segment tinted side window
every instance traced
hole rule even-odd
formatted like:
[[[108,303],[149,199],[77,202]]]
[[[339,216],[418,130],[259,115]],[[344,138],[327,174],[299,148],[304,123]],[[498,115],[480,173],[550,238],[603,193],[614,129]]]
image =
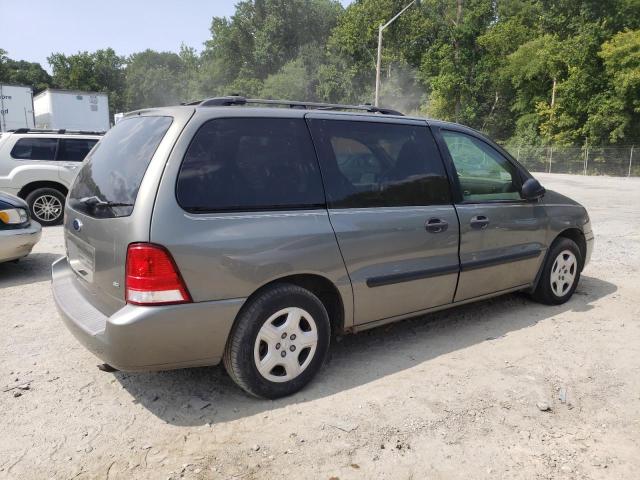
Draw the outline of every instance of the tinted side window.
[[[471,201],[514,200],[520,200],[520,182],[516,167],[498,152],[486,143],[469,135],[459,132],[442,130],[442,134],[455,166],[462,191],[464,200]]]
[[[173,117],[157,116],[137,116],[120,120],[104,137],[96,147],[81,168],[69,193],[69,204],[72,208],[97,218],[105,218],[126,216],[132,213],[136,197],[146,170],[157,148],[173,121]]]
[[[76,161],[81,162],[97,142],[97,140],[83,139],[60,139],[58,151],[56,159],[63,161]]]
[[[198,130],[188,149],[179,173],[177,184],[177,198],[180,205],[188,211],[205,211],[266,209],[281,208],[314,208],[324,204],[324,194],[318,166],[308,130],[303,119],[253,118],[229,118],[208,121]]]
[[[14,158],[28,160],[54,160],[57,146],[57,139],[53,138],[21,138],[16,143],[12,149],[10,155]]]
[[[353,208],[432,205],[451,203],[449,183],[433,137],[427,127],[386,123],[311,119],[310,123],[312,134],[320,155],[321,165],[329,206],[337,208]]]

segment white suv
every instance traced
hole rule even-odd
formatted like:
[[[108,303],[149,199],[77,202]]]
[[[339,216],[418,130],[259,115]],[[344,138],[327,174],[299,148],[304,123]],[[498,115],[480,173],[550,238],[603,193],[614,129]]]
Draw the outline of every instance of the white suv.
[[[27,201],[33,218],[43,225],[55,225],[62,221],[66,196],[80,164],[88,153],[101,138],[102,133],[58,130],[19,129],[12,132],[5,133],[0,136],[0,190],[20,197]]]

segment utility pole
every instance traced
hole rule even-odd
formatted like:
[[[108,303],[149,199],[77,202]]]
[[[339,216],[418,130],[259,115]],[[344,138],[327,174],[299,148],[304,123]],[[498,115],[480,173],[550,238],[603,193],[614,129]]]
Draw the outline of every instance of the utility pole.
[[[377,54],[376,73],[375,96],[374,106],[379,106],[380,83],[381,69],[382,40],[383,32],[386,28],[392,24],[395,20],[413,5],[420,6],[420,0],[413,0],[407,5],[398,13],[390,20],[384,24],[380,24],[378,28],[378,45]]]
[[[634,149],[634,145],[632,145],[630,152],[629,162],[628,173],[628,177],[632,176],[631,175],[632,162]]]

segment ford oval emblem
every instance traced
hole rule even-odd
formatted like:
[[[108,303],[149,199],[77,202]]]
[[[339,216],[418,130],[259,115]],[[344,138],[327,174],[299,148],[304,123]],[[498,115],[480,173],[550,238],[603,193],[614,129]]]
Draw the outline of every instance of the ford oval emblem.
[[[73,229],[78,232],[82,229],[83,224],[82,223],[79,219],[74,219],[72,223]]]

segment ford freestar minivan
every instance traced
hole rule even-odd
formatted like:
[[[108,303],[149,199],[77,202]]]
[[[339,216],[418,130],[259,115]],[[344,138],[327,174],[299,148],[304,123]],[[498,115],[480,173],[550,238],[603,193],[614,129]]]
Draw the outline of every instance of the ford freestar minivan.
[[[570,198],[546,190],[502,148],[469,127],[408,116],[369,106],[348,106],[222,97],[191,105],[143,110],[126,115],[93,149],[71,188],[65,210],[66,257],[54,262],[52,288],[61,316],[76,338],[106,363],[120,370],[157,370],[224,363],[230,375],[247,393],[272,399],[298,391],[318,372],[328,352],[331,335],[358,331],[408,317],[519,290],[546,304],[561,304],[571,297],[592,251],[593,235],[587,211]]]

